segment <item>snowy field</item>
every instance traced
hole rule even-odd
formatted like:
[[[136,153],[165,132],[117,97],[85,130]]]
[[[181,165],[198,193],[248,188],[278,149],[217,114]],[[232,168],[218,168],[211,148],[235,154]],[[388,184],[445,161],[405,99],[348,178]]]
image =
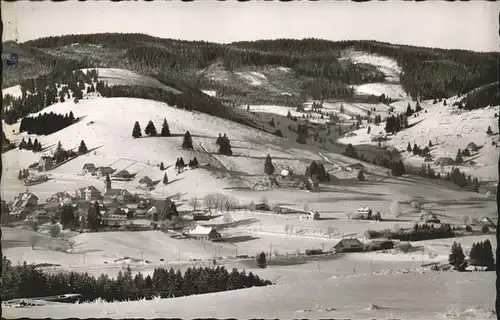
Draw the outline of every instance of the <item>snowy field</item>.
[[[220,217],[199,224],[213,224],[227,241],[213,242],[190,239],[178,239],[159,231],[65,234],[63,239],[52,239],[43,234],[20,229],[2,228],[3,253],[15,263],[22,261],[53,264],[47,271],[81,271],[97,276],[104,273],[114,277],[123,266],[130,265],[133,271],[149,274],[157,267],[172,267],[184,270],[190,266],[211,266],[213,257],[218,257],[217,264],[251,271],[279,284],[275,286],[171,299],[103,304],[57,305],[22,309],[4,308],[4,317],[41,317],[62,318],[74,316],[75,310],[79,317],[141,318],[172,317],[304,318],[409,319],[487,319],[493,304],[493,273],[432,272],[421,269],[421,264],[433,262],[446,263],[452,242],[460,241],[466,252],[474,242],[491,239],[494,250],[497,245],[493,237],[486,235],[415,242],[411,244],[419,249],[406,254],[393,251],[340,255],[320,261],[305,261],[295,265],[272,265],[265,269],[257,269],[254,260],[235,259],[236,255],[255,255],[263,251],[278,260],[312,249],[330,250],[343,237],[357,237],[365,243],[364,231],[413,227],[423,210],[436,213],[443,222],[461,224],[464,216],[472,218],[493,217],[496,213],[496,202],[476,193],[451,190],[435,181],[408,177],[387,177],[386,169],[365,162],[367,181],[357,181],[355,172],[342,171],[342,167],[360,161],[286,139],[205,114],[177,109],[163,103],[141,99],[96,97],[73,102],[57,103],[39,112],[72,113],[82,120],[49,136],[29,136],[38,139],[51,155],[60,140],[64,149],[75,149],[84,140],[90,152],[47,172],[50,181],[29,188],[41,201],[60,191],[73,191],[79,187],[93,185],[102,191],[105,187],[102,179],[81,174],[85,162],[138,174],[129,182],[113,182],[113,188],[125,188],[132,192],[144,193],[137,181],[144,175],[159,181],[166,172],[171,182],[167,185],[159,184],[148,195],[159,198],[181,193],[179,208],[190,210],[185,200],[218,192],[233,196],[243,205],[268,200],[270,205],[319,211],[321,220],[302,220],[296,215],[278,215],[252,211],[216,212]],[[422,145],[438,139],[437,146],[430,150],[434,157],[451,156],[471,141],[483,147],[473,160],[478,162],[477,168],[465,168],[482,179],[499,179],[492,170],[499,155],[486,133],[489,124],[496,134],[499,126],[493,122],[494,108],[468,112],[456,112],[450,107],[423,102],[422,107],[429,111],[409,120],[416,125],[400,133],[386,144],[405,150],[408,141]],[[277,173],[286,167],[302,174],[313,159],[322,162],[332,177],[331,183],[320,184],[319,192],[289,189],[259,191],[247,190],[264,178],[264,161],[267,154],[271,155]],[[15,149],[3,154],[1,198],[10,201],[25,188],[17,178],[18,171],[39,160],[41,154]],[[324,111],[339,112],[341,104],[346,111],[339,117],[349,122],[355,115],[380,114],[383,118],[389,114],[389,106],[380,104],[347,103],[332,101],[324,103]],[[160,87],[156,80],[119,69],[99,69],[99,76],[113,85],[130,83]],[[131,138],[134,121],[139,121],[143,131],[151,119],[160,133],[163,118],[168,121],[172,136]],[[377,64],[392,82],[398,74],[397,64],[385,60],[370,60],[360,53],[351,53],[349,57],[357,62]],[[361,206],[369,206],[374,211],[380,211],[386,222],[348,220]],[[251,105],[249,111],[298,116],[303,114],[285,107]],[[215,141],[219,133],[226,133],[231,141],[233,156],[218,155]],[[176,159],[182,155],[185,162],[196,156],[202,167],[178,173],[173,168]],[[342,139],[341,143],[372,144],[365,128],[355,131],[357,136]],[[29,135],[16,133],[18,125],[4,125],[4,131],[11,141],[17,143]],[[246,72],[238,75],[251,83],[266,82],[265,74]],[[182,135],[189,130],[193,138],[194,151],[181,150]],[[398,113],[406,110],[408,99],[391,104]],[[370,124],[373,133],[383,131],[384,122],[378,127]],[[34,251],[30,243],[32,236],[40,237]],[[408,162],[421,161],[403,152]],[[368,84],[365,90],[376,90],[378,84]],[[159,170],[160,161],[165,163],[166,171]],[[312,105],[311,101],[304,104],[306,110]],[[397,210],[390,204],[398,200]],[[412,207],[411,202],[418,202],[419,208]]]
[[[445,319],[494,319],[492,312],[494,305],[494,272],[461,274],[453,272],[390,274],[381,271],[380,274],[365,274],[342,278],[317,279],[313,277],[303,282],[225,292],[159,300],[126,302],[103,304],[57,305],[21,309],[3,308],[3,317],[37,317],[68,318],[77,314],[81,317],[136,318],[180,317],[185,318],[207,317],[222,318],[301,318],[316,319],[321,318],[380,319],[412,319],[416,320]],[[402,284],[405,289],[401,290]]]

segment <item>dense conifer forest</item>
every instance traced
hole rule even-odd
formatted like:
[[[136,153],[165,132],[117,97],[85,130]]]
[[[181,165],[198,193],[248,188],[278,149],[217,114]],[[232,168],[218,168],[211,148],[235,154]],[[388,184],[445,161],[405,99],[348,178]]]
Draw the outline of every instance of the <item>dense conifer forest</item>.
[[[1,291],[3,300],[77,293],[82,295],[81,302],[89,302],[100,298],[108,302],[117,301],[148,299],[158,296],[162,298],[167,298],[233,290],[258,286],[265,286],[273,284],[268,280],[264,280],[256,275],[235,269],[230,272],[223,267],[209,268],[189,268],[182,274],[179,270],[159,268],[155,269],[152,276],[139,273],[133,276],[129,266],[123,271],[119,271],[117,278],[110,278],[104,274],[97,278],[84,273],[71,272],[67,273],[44,273],[31,264],[14,265],[3,255],[2,260],[2,284]]]
[[[406,92],[414,99],[444,98],[457,94],[463,94],[475,88],[498,81],[498,53],[483,53],[461,50],[450,50],[397,45],[373,41],[342,41],[336,42],[317,39],[309,39],[297,40],[289,39],[267,40],[221,44],[198,41],[182,41],[170,39],[162,39],[140,34],[110,34],[70,35],[43,38],[14,45],[33,58],[46,71],[75,69],[79,67],[126,67],[150,76],[168,75],[161,82],[168,81],[193,87],[218,85],[198,72],[213,64],[221,63],[226,71],[232,71],[244,67],[275,66],[290,68],[294,73],[294,77],[299,80],[301,95],[325,98],[345,97],[352,94],[349,86],[355,84],[382,81],[385,76],[372,65],[359,63],[355,64],[340,58],[344,49],[361,50],[395,59],[402,68],[401,82]],[[73,44],[92,46],[89,50],[94,51],[95,56],[71,51]],[[247,90],[239,90],[238,95],[245,96],[251,93]],[[225,89],[238,91],[235,87]]]

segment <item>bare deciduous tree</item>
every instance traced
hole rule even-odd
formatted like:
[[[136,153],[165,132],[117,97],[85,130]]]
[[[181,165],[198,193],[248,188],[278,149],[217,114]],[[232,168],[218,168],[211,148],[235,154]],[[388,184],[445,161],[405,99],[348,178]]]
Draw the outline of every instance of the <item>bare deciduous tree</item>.
[[[331,236],[334,232],[334,228],[331,226],[330,225],[327,229],[327,234],[330,239]]]
[[[248,206],[249,210],[255,210],[255,203],[252,201],[251,201]]]
[[[52,238],[56,238],[60,235],[61,229],[59,226],[60,225],[51,225],[49,229],[49,233]]]
[[[205,196],[203,202],[204,200],[204,203],[205,207],[211,211],[213,207],[215,210],[215,199],[213,194],[209,194]]]
[[[29,238],[29,242],[32,248],[32,250],[36,250],[35,249],[36,244],[38,244],[40,240],[40,237],[36,235],[31,235]]]
[[[309,207],[309,203],[308,202],[304,202],[306,203],[303,203],[303,209],[304,211],[308,211]]]
[[[232,216],[228,213],[223,216],[223,221],[225,224],[229,224],[229,223],[233,222],[233,220]]]
[[[467,224],[469,221],[470,220],[468,216],[463,216],[462,219],[465,225],[467,225]]]
[[[192,198],[188,201],[188,202],[190,206],[192,206],[194,212],[198,208],[200,203],[198,198],[194,197]]]

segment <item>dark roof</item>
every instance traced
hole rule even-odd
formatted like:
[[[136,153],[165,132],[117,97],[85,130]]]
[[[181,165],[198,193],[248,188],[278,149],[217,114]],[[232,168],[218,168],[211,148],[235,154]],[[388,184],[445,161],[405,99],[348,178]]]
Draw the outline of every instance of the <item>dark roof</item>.
[[[341,245],[345,248],[359,248],[364,246],[362,242],[359,239],[355,238],[351,238],[349,239],[343,239],[336,244],[335,247],[336,248],[340,246]]]

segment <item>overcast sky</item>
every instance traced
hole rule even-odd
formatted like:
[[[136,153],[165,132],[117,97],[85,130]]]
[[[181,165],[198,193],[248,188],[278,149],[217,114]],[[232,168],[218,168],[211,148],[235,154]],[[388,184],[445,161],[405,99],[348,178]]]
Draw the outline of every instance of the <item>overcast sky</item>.
[[[333,40],[347,40],[370,39],[387,42],[434,47],[468,49],[479,51],[499,51],[500,42],[497,32],[500,3],[481,1],[462,2],[428,1],[419,3],[398,1],[356,3],[345,1],[327,1],[313,2],[299,1],[288,3],[253,1],[242,3],[228,1],[202,0],[185,3],[179,1],[129,2],[92,1],[82,2],[71,1],[61,3],[20,1],[11,3],[1,2],[4,27],[3,41],[10,40],[25,41],[41,37],[68,34],[105,32],[142,33],[165,38],[226,42],[263,39],[312,37]]]

